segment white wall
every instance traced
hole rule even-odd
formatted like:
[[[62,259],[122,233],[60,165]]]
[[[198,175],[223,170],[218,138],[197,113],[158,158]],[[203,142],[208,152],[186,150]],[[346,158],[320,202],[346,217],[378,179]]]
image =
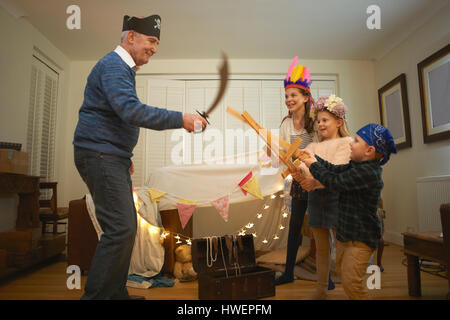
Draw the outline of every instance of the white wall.
[[[24,18],[15,19],[0,6],[0,38],[3,44],[0,53],[0,68],[1,72],[0,83],[0,141],[6,141],[22,143],[22,150],[26,152],[26,141],[28,114],[32,56],[34,47],[49,58],[59,71],[59,79],[60,85],[58,97],[56,149],[56,181],[65,167],[65,156],[61,152],[61,144],[65,139],[64,121],[65,117],[65,107],[67,103],[69,64],[68,58],[54,46],[36,29]],[[15,225],[17,202],[17,197],[0,193],[0,231],[11,230]]]
[[[423,141],[420,98],[418,77],[417,64],[450,42],[450,5],[448,5],[381,59],[375,63],[376,89],[380,88],[402,73],[406,73],[412,140],[412,148],[401,150],[397,155],[393,155],[384,170],[384,176],[385,187],[382,193],[387,214],[386,223],[386,239],[402,244],[401,232],[407,231],[407,227],[418,231],[418,222],[416,178],[420,177],[444,175],[450,174],[450,140],[426,144]]]
[[[95,60],[91,62],[71,62],[71,72],[69,81],[70,87],[68,98],[67,113],[65,121],[65,127],[63,128],[65,139],[62,149],[65,155],[64,164],[64,171],[61,177],[60,195],[61,199],[64,203],[68,203],[72,200],[81,198],[88,192],[86,186],[79,175],[75,166],[73,158],[73,137],[78,120],[78,112],[83,102],[84,91],[88,75],[95,64]]]

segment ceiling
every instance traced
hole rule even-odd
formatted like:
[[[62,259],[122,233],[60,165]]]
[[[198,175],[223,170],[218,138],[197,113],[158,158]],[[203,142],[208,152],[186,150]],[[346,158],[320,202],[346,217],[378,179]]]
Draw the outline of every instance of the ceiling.
[[[230,59],[289,59],[297,55],[304,59],[379,59],[412,32],[445,6],[449,4],[450,0],[289,0],[86,0],[1,0],[4,7],[27,20],[68,57],[72,60],[96,60],[112,49],[119,43],[121,32],[123,15],[147,16],[155,13],[161,15],[161,41],[158,53],[151,59],[214,59],[220,57],[223,50]],[[66,26],[66,21],[70,15],[66,13],[67,6],[77,4],[81,10],[81,30],[69,30]],[[374,4],[381,8],[381,30],[369,30],[365,23],[371,14],[366,13],[367,7]]]

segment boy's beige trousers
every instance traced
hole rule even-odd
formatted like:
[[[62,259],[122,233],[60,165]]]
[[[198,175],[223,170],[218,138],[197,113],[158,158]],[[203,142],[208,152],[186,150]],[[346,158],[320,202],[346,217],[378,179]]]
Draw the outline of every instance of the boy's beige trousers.
[[[366,272],[370,258],[374,250],[362,242],[355,241],[342,242],[338,240],[336,242],[336,267],[338,276],[340,276],[344,290],[350,300],[361,300],[368,299],[368,293],[366,281],[367,277]]]

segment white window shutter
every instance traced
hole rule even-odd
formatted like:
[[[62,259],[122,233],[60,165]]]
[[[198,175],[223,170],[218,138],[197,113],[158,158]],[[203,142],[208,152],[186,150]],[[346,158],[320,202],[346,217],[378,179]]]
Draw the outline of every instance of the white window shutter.
[[[158,131],[146,129],[141,129],[146,132],[146,159],[145,163],[147,171],[159,167],[163,167],[165,163],[165,135],[164,131]],[[151,106],[162,108],[165,108],[166,104],[166,87],[153,83],[150,79],[147,83],[147,99],[146,103]]]
[[[133,187],[139,187],[143,185],[145,180],[145,163],[146,155],[145,157],[146,147],[146,135],[144,129],[140,128],[139,138],[138,142],[133,150],[133,156],[131,159],[133,163],[134,167],[134,172],[131,176],[132,183]]]
[[[196,114],[197,111],[202,112],[207,111],[215,99],[220,86],[220,82],[216,80],[201,80],[199,81],[186,81],[186,112]],[[189,164],[197,164],[201,163],[205,160],[209,160],[212,158],[216,158],[223,154],[223,150],[219,150],[216,155],[204,151],[208,151],[207,146],[214,142],[205,141],[205,132],[199,134],[189,133],[185,133],[184,138],[184,163]],[[214,132],[213,130],[222,132],[223,128],[223,119],[224,99],[222,99],[214,111],[209,116],[208,121],[211,123],[208,125],[209,133]]]
[[[253,117],[255,121],[261,124],[261,109],[262,105],[261,94],[261,81],[245,81],[243,89],[243,105],[244,111],[246,111]],[[258,144],[259,136],[249,126],[245,125],[243,130],[249,134],[248,138],[246,134],[246,152],[255,151],[259,151],[258,145],[262,144]]]
[[[174,130],[166,130],[162,131],[140,128],[140,134],[138,142],[133,151],[133,160],[135,171],[132,176],[133,186],[138,187],[144,185],[152,169],[169,165],[170,157],[171,145],[177,142],[170,142],[170,138]],[[169,107],[170,110],[179,111],[183,112],[185,95],[184,92],[184,81],[157,79],[157,80],[140,76],[136,78],[136,89],[138,97],[141,102],[154,107],[165,108]]]
[[[322,96],[328,96],[332,94],[337,94],[336,81],[328,80],[316,80],[312,82],[311,87],[311,91],[315,100]]]
[[[38,69],[36,65],[33,62],[32,67],[30,90],[29,109],[28,117],[27,140],[27,147],[26,149],[29,154],[29,162],[30,174],[34,175],[37,171],[38,163],[38,157],[32,157],[37,151],[37,143],[39,128],[38,124],[39,112],[39,108],[41,93],[40,85],[43,83],[39,80],[42,78],[42,71]]]
[[[262,122],[262,126],[269,130],[271,130],[279,128],[282,118],[288,113],[284,101],[284,86],[281,80],[265,80],[262,84],[262,115],[263,113]]]
[[[184,112],[185,102],[185,85],[184,81],[170,81],[166,83],[166,107],[170,110],[175,111]],[[172,158],[172,151],[176,146],[178,144],[183,143],[181,139],[177,140],[172,138],[183,136],[185,132],[187,133],[186,129],[181,128],[179,129],[173,129],[164,131],[165,139],[165,161],[164,165],[167,166],[175,164]]]
[[[241,81],[231,81],[228,88],[225,96],[226,106],[229,106],[240,113],[244,112],[244,89]],[[226,121],[226,129],[244,129],[244,123],[237,119],[226,114],[225,117]]]
[[[244,128],[244,124],[239,120],[232,117],[227,113],[225,113],[226,125],[226,129],[223,133],[224,143],[224,157],[232,157],[238,154],[245,153],[245,141],[243,133],[246,128]],[[243,83],[240,81],[230,81],[225,97],[226,106],[228,106],[241,113],[244,111],[244,92]]]
[[[58,87],[58,73],[52,69],[35,57],[33,57],[32,65],[29,106],[29,111],[27,139],[27,151],[30,155],[30,174],[43,177],[43,180],[49,181],[54,179],[56,122]]]
[[[56,119],[56,109],[57,87],[57,80],[53,77],[47,74],[45,76],[43,106],[42,129],[42,134],[40,160],[40,175],[45,177],[49,180],[54,180],[54,163],[55,141]]]
[[[145,164],[146,142],[146,138],[145,129],[140,128],[140,132],[138,141],[133,151],[133,156],[131,159],[133,163],[134,167],[134,172],[131,176],[132,183],[133,187],[138,187],[144,185],[145,175]],[[136,92],[138,97],[141,102],[145,103],[147,96],[147,90],[146,81],[140,78],[136,78]]]

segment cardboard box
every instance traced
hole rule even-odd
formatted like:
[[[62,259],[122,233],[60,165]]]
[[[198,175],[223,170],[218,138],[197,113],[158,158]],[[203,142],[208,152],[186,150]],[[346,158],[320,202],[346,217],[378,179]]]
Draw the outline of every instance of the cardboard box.
[[[0,173],[26,174],[28,174],[29,164],[28,165],[29,154],[27,153],[14,150],[10,149],[0,149]]]

